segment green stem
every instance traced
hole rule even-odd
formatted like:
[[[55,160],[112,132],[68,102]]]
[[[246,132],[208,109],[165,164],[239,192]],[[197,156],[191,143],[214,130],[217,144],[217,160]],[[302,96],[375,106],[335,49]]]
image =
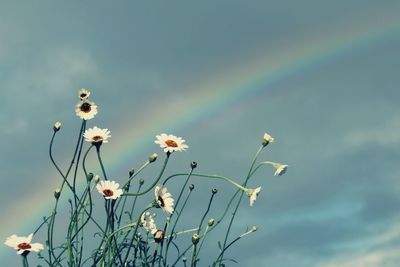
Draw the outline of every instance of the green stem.
[[[22,261],[23,267],[29,267],[29,265],[28,260],[26,255],[23,255],[22,257]]]
[[[150,187],[142,192],[136,193],[124,193],[123,196],[139,196],[143,195],[147,193],[154,188],[155,184],[156,186],[158,182],[161,178],[164,172],[167,165],[170,154],[167,153],[167,155],[164,162],[163,166],[157,178]]]
[[[244,192],[243,190],[240,194],[240,196],[233,213],[226,232],[223,245],[222,248],[221,256],[221,260],[219,261],[223,260],[224,250],[226,246],[228,237],[233,223],[234,219],[236,215],[242,199],[244,194]],[[262,145],[258,150],[255,155],[250,168],[247,175],[244,183],[243,186],[246,187],[247,185],[248,180],[250,179],[253,168],[264,146]]]
[[[186,179],[184,184],[182,187],[176,202],[175,205],[175,209],[177,209],[179,203],[183,193],[190,178],[193,171],[193,168],[192,168]],[[166,266],[167,260],[168,250],[173,238],[172,235],[171,236],[170,240],[169,238],[166,247],[164,259],[164,266]],[[174,232],[178,218],[175,222],[171,231],[171,234]],[[173,212],[170,217],[169,220],[171,220],[171,219],[175,213],[176,212]],[[161,246],[161,256],[163,252],[162,247]],[[167,233],[167,229],[165,229],[164,233]],[[181,212],[177,215],[180,216]],[[162,184],[165,185],[165,183]],[[185,202],[186,203],[187,199]],[[190,191],[191,193],[191,190]]]
[[[100,164],[104,177],[105,180],[108,180],[105,170],[101,157],[100,152],[100,146],[96,145],[96,149],[98,160]]]

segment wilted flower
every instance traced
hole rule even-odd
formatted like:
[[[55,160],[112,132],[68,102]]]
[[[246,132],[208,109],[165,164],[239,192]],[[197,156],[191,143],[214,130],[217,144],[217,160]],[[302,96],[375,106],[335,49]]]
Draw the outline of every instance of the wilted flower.
[[[76,106],[76,115],[82,119],[87,120],[94,118],[94,117],[97,113],[97,107],[95,103],[88,100],[81,100]]]
[[[39,243],[31,243],[33,235],[33,233],[26,237],[20,237],[16,235],[13,235],[7,238],[4,244],[17,250],[17,253],[21,255],[25,255],[26,256],[30,251],[39,252],[39,251],[44,249],[43,245]]]
[[[158,205],[166,212],[170,214],[172,214],[174,210],[173,205],[174,207],[174,199],[173,199],[171,194],[168,192],[166,187],[162,186],[156,186],[155,189],[155,197]]]
[[[141,217],[141,223],[144,229],[154,235],[157,231],[157,227],[154,220],[154,214],[151,213],[147,211]]]
[[[160,243],[164,238],[164,231],[162,230],[158,230],[152,235],[154,236],[154,240],[156,243]]]
[[[164,149],[164,152],[169,152],[171,153],[175,151],[182,151],[187,150],[185,149],[189,147],[185,144],[184,145],[185,140],[184,140],[180,137],[179,137],[172,135],[168,135],[164,133],[161,134],[156,136],[157,140],[156,139],[155,143],[160,145],[160,147]]]
[[[259,187],[255,189],[248,189],[246,193],[248,196],[250,200],[250,206],[254,206],[253,205],[256,200],[258,195],[261,190],[261,187]]]
[[[263,137],[263,146],[269,145],[268,144],[273,142],[274,140],[274,138],[267,133],[265,133]]]
[[[288,167],[288,165],[278,163],[274,163],[272,164],[275,169],[274,177],[275,176],[280,176],[286,172]]]
[[[123,193],[122,189],[119,189],[119,184],[114,181],[111,181],[107,180],[105,181],[101,181],[96,187],[99,193],[103,195],[105,199],[116,199],[122,195]]]
[[[100,142],[104,143],[108,143],[108,138],[112,137],[111,136],[111,134],[109,130],[107,129],[102,129],[95,126],[95,127],[87,129],[84,133],[83,135],[86,141],[93,143],[100,143]]]
[[[85,100],[88,99],[88,98],[90,95],[91,94],[90,91],[87,90],[83,88],[81,89],[80,89],[79,93],[79,97],[81,100]]]

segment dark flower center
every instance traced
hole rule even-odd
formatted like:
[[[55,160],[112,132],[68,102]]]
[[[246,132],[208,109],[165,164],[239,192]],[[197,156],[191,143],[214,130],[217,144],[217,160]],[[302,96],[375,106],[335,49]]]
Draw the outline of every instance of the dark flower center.
[[[103,137],[101,136],[96,136],[92,137],[92,139],[95,143],[96,142],[103,140]]]
[[[18,245],[17,247],[22,250],[26,250],[31,248],[31,245],[25,242],[19,244]]]
[[[157,200],[158,200],[159,205],[162,207],[166,206],[165,205],[164,201],[161,196],[158,196]]]
[[[80,108],[81,111],[87,113],[91,111],[91,104],[90,104],[86,102],[82,104]]]
[[[178,145],[175,141],[171,140],[166,140],[165,143],[168,147],[178,147]]]
[[[104,196],[108,197],[113,196],[113,191],[109,189],[107,189],[103,190],[103,192]]]
[[[82,93],[81,95],[80,93],[80,97],[83,98],[87,96],[87,94],[86,93]]]

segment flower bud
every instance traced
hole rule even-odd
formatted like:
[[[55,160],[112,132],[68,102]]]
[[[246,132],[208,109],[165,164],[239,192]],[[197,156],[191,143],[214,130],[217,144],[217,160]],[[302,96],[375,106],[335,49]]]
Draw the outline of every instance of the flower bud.
[[[219,191],[218,190],[217,188],[213,188],[212,191],[213,194],[215,194]]]
[[[92,181],[92,180],[94,176],[94,174],[90,172],[89,174],[88,172],[87,179],[89,182]]]
[[[134,169],[132,168],[129,172],[129,177],[132,177],[134,173]]]
[[[192,191],[194,188],[195,187],[194,184],[190,184],[189,186],[189,190]]]
[[[61,126],[61,122],[57,121],[54,125],[53,128],[54,131],[56,132],[60,130]]]
[[[193,234],[192,239],[192,243],[195,245],[197,245],[200,239],[200,236],[197,234]]]
[[[251,229],[252,233],[253,232],[257,231],[257,227],[255,226],[254,225]]]
[[[182,260],[185,264],[187,262],[187,258],[185,257],[183,257]]]
[[[95,175],[94,178],[95,183],[96,183],[100,180],[100,176],[99,175]]]
[[[156,243],[160,243],[164,238],[164,234],[163,230],[157,230],[154,234],[154,240]]]
[[[61,192],[62,191],[58,188],[54,191],[54,195],[55,199],[59,199]]]
[[[156,153],[153,153],[148,159],[149,162],[151,163],[155,161],[156,161],[156,160],[158,156]]]
[[[192,161],[190,166],[191,166],[192,169],[195,169],[197,166],[197,162],[193,161]]]
[[[208,226],[210,227],[214,225],[215,220],[212,218],[208,220]]]
[[[144,179],[141,178],[139,181],[139,184],[142,185],[144,184]]]

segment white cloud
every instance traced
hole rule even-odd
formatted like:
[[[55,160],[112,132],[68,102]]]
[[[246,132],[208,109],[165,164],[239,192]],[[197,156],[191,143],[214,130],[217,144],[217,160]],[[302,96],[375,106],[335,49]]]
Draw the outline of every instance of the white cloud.
[[[343,252],[334,258],[327,261],[324,261],[314,266],[317,267],[338,267],[336,266],[345,267],[397,267],[400,260],[400,245],[395,245],[391,246],[390,243],[400,239],[400,224],[397,224],[385,232],[369,240],[365,241],[361,244],[359,244],[362,249],[355,251],[349,253],[349,249],[344,249]]]

